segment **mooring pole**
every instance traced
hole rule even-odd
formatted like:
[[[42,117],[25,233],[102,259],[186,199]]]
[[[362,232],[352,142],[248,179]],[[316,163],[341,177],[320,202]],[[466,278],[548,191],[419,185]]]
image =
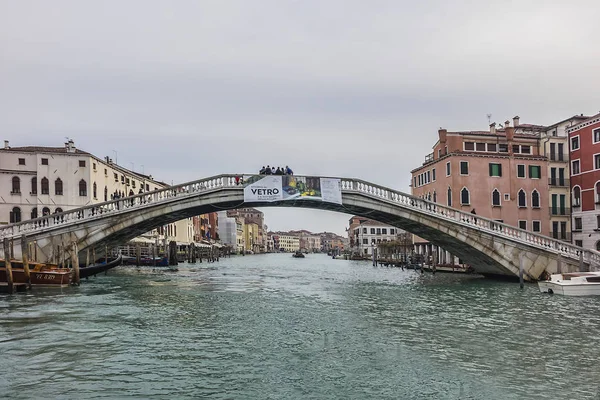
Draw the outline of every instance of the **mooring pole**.
[[[90,248],[86,249],[86,267],[90,265],[90,249],[88,249]]]
[[[524,272],[524,259],[523,254],[520,254],[519,259],[520,263],[519,272],[519,276],[520,288],[523,289],[524,287],[524,276],[523,278]]]
[[[31,284],[29,264],[29,259],[28,261],[29,253],[29,248],[25,235],[22,235],[21,239],[22,259],[23,266],[25,278],[27,285],[29,289],[31,288]]]
[[[7,289],[9,294],[14,293],[13,278],[12,269],[10,258],[10,246],[8,238],[4,238],[3,243],[4,255],[5,261],[5,265],[7,281]]]
[[[562,273],[562,255],[559,251],[557,259],[557,273],[560,274]]]
[[[76,242],[72,242],[71,251],[71,262],[73,271],[72,272],[72,283],[78,285],[80,284],[80,273],[79,266],[78,251]]]

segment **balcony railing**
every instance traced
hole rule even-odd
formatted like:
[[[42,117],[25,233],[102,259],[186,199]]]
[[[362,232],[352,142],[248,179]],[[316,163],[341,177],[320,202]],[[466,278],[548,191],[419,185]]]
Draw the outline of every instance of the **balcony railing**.
[[[567,242],[571,242],[571,233],[569,232],[551,232],[553,231],[549,232],[549,236],[555,239],[556,239]]]
[[[555,216],[569,216],[571,213],[571,208],[565,207],[550,207],[550,215]]]
[[[559,187],[569,187],[570,185],[570,183],[568,179],[553,178],[549,178],[549,184],[550,186]]]
[[[568,154],[566,153],[560,154],[562,153],[550,153],[550,161],[557,161],[562,162],[568,160]]]

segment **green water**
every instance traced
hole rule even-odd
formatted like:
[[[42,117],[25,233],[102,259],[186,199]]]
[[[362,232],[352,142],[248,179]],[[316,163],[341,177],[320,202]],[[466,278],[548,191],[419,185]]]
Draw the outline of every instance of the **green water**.
[[[434,275],[330,258],[324,255],[309,255],[304,259],[293,259],[288,253],[221,259],[220,263],[182,264],[177,272],[148,268],[122,267],[72,288],[40,290],[0,297],[0,397],[14,399],[117,399],[122,398],[161,399],[600,399],[600,299],[550,296],[539,293],[535,284],[520,290],[518,284],[440,273]]]

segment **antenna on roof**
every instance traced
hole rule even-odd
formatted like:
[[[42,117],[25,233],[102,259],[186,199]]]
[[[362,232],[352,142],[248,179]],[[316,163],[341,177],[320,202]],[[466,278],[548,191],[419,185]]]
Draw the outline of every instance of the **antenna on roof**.
[[[491,119],[492,115],[493,114],[489,113],[487,114],[488,124],[491,124]]]

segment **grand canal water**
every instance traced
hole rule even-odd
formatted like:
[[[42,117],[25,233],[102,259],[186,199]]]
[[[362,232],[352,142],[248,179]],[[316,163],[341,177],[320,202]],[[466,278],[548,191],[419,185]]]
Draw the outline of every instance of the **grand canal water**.
[[[324,255],[310,255],[304,259],[293,259],[287,253],[229,258],[213,264],[180,265],[178,272],[120,267],[110,274],[88,280],[79,287],[34,291],[0,299],[0,397],[14,399],[202,398],[234,399],[600,399],[600,299],[541,295],[533,284],[520,291],[518,284],[485,280],[475,276],[434,275],[383,267],[372,267],[369,263],[333,260]]]

